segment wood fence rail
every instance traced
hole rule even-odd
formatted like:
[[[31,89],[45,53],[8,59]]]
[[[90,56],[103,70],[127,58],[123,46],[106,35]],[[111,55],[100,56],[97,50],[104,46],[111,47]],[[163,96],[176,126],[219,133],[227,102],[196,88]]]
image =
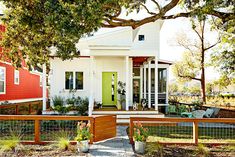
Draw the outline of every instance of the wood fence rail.
[[[15,115],[19,115],[19,108],[22,106],[26,106],[30,109],[28,109],[28,114],[32,114],[32,106],[35,105],[36,105],[40,108],[42,108],[42,101],[33,101],[31,102],[17,103],[2,105],[0,105],[0,109],[13,108],[14,108],[14,111]]]
[[[45,121],[51,121],[49,120],[56,121],[62,121],[60,120],[69,121],[89,121],[90,125],[90,130],[91,134],[93,134],[92,138],[90,139],[90,143],[97,142],[101,138],[99,136],[95,134],[95,129],[97,126],[96,122],[97,123],[101,123],[100,120],[103,121],[112,120],[112,122],[115,122],[112,126],[117,124],[116,123],[116,117],[115,115],[103,116],[94,116],[96,117],[88,116],[53,116],[35,115],[0,115],[0,122],[8,121],[10,120],[29,121],[33,121],[34,125],[34,140],[32,141],[22,141],[22,143],[27,144],[45,144],[50,142],[52,141],[42,141],[40,137],[41,131],[41,129],[40,122],[44,120]],[[116,126],[115,127],[115,131],[111,131],[111,135],[110,133],[106,133],[109,135],[103,135],[106,136],[102,138],[102,140],[106,138],[110,138],[116,136]],[[96,137],[99,137],[99,139],[96,139]]]
[[[156,122],[158,126],[163,126],[167,124],[168,122],[168,126],[174,126],[170,124],[176,123],[175,124],[175,127],[177,123],[186,122],[191,122],[193,125],[193,141],[192,143],[182,142],[177,143],[169,142],[161,142],[159,143],[172,144],[198,144],[199,135],[198,137],[199,128],[198,124],[201,123],[226,123],[235,125],[235,118],[151,118],[135,117],[131,117],[130,120],[129,129],[129,133],[130,143],[132,144],[135,142],[133,141],[134,129],[135,123],[140,122],[144,127],[144,125],[149,126],[156,126]],[[223,144],[221,143],[209,143],[212,144]],[[235,129],[234,127],[233,129]],[[233,140],[235,140],[234,138]]]

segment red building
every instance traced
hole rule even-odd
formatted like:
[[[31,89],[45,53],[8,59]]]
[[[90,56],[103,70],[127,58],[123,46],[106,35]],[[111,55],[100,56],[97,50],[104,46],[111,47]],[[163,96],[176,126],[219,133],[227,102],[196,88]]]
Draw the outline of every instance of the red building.
[[[13,67],[9,61],[4,60],[0,57],[0,102],[6,102],[4,101],[13,102],[24,102],[29,101],[42,100],[42,94],[41,77],[41,73],[27,70],[25,63],[22,63],[24,67],[17,70]],[[4,26],[0,26],[0,30],[3,31],[5,30]]]

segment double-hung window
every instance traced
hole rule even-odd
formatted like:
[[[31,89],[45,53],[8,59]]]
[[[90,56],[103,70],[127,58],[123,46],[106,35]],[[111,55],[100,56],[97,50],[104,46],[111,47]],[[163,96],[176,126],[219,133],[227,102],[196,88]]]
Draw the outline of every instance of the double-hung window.
[[[83,72],[76,72],[70,71],[66,71],[65,74],[65,89],[68,90],[74,90],[72,89],[79,90],[83,90],[84,86],[84,81],[82,80],[84,80],[83,76]]]
[[[14,73],[14,84],[20,85],[19,84],[19,80],[20,82],[19,77],[19,70],[15,70]]]
[[[5,67],[0,67],[0,94],[5,94],[6,90],[6,71]]]

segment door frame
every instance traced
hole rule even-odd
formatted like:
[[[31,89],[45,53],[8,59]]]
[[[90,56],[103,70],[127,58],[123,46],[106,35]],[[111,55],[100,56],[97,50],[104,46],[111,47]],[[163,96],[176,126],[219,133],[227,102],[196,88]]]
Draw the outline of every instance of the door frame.
[[[116,95],[114,95],[114,98],[116,96],[116,101],[114,105],[104,105],[103,102],[103,73],[116,73],[116,80],[115,85],[116,83],[116,88],[117,90],[118,80],[118,71],[109,70],[105,71],[102,71],[101,74],[101,99],[102,105],[109,107],[116,107],[117,103],[117,94],[118,94],[116,90]]]

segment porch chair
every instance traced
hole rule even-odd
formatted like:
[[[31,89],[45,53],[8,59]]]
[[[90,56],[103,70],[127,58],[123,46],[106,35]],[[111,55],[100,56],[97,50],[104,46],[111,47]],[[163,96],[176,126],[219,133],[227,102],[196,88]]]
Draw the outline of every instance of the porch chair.
[[[203,118],[204,114],[205,116],[206,111],[202,110],[196,110],[192,112],[192,117],[195,118]]]

